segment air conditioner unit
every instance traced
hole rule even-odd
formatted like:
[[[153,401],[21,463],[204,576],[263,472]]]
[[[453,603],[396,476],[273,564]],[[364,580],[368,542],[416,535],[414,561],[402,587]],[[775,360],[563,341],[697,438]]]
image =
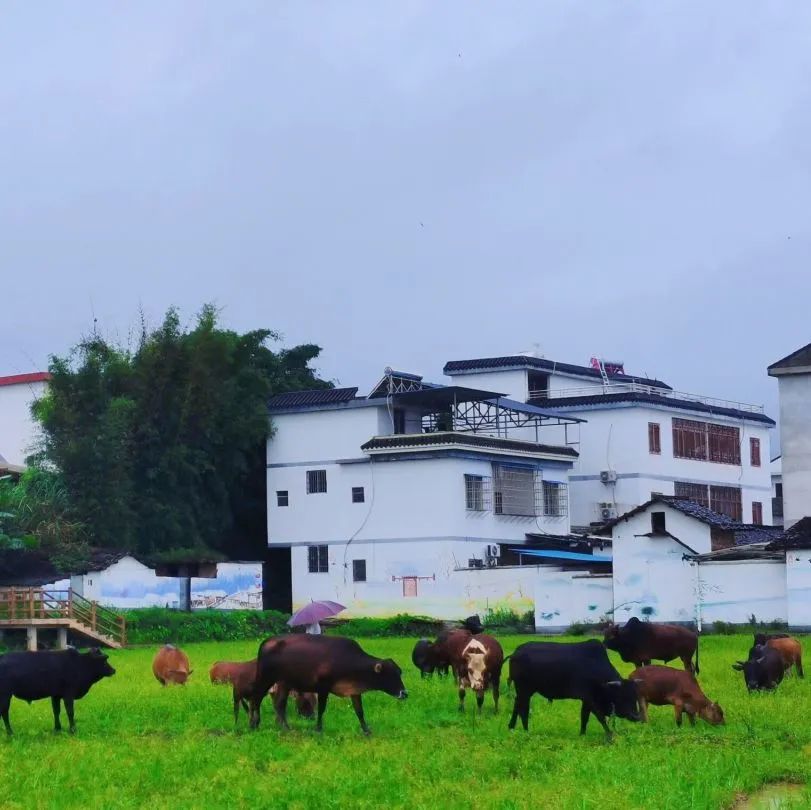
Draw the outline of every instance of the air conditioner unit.
[[[500,557],[500,545],[496,544],[488,544],[486,551],[486,556],[489,558],[496,559]]]
[[[616,510],[612,507],[602,507],[601,510],[601,516],[603,520],[610,520],[616,517]]]
[[[605,470],[600,472],[600,481],[604,484],[616,483],[617,479],[617,475],[616,471],[612,470]]]
[[[486,563],[488,567],[496,567],[498,564],[498,558],[496,557],[492,557],[488,556],[486,560]]]
[[[484,567],[482,559],[470,558],[468,562],[469,563],[468,568],[482,568]]]

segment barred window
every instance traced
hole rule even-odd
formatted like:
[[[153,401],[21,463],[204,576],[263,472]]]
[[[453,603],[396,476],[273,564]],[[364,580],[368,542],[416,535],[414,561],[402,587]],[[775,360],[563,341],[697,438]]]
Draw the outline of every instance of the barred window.
[[[311,470],[307,471],[307,494],[327,493],[327,475],[326,470]]]
[[[542,480],[535,470],[527,468],[498,465],[493,466],[493,482],[494,510],[496,514],[533,517],[542,513],[543,503]]]
[[[710,506],[707,485],[682,482],[675,481],[674,484],[674,492],[676,497],[691,500],[707,508]]]
[[[736,427],[713,424],[708,424],[709,448],[709,458],[711,462],[740,465],[741,461],[740,444],[740,430]]]
[[[327,573],[329,564],[328,557],[328,545],[312,545],[308,547],[308,569],[309,573]]]
[[[490,506],[491,479],[485,476],[464,474],[465,492],[465,503],[467,511],[475,511],[479,512],[488,511]]]
[[[741,490],[739,487],[717,486],[710,485],[710,508],[735,520],[742,521],[742,503]]]
[[[750,466],[761,467],[760,438],[750,437]]]
[[[366,567],[366,559],[357,559],[353,561],[353,582],[364,582],[367,580]]]
[[[280,490],[276,492],[277,500],[277,507],[285,507],[289,506],[289,494],[287,490]]]
[[[543,481],[543,511],[545,516],[558,517],[565,517],[568,512],[568,488],[565,483],[548,481]]]
[[[672,422],[673,440],[673,457],[739,465],[741,461],[740,454],[740,430],[736,427],[698,421],[674,418]]]
[[[648,429],[649,451],[652,454],[661,454],[661,446],[660,423],[652,423],[648,423]]]

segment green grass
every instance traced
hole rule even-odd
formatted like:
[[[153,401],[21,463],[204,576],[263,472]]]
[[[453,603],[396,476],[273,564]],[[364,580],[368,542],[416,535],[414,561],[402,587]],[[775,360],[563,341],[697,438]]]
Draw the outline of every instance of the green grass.
[[[77,736],[53,734],[49,700],[28,705],[15,699],[11,708],[15,738],[0,741],[0,808],[248,807],[442,807],[647,808],[715,808],[731,806],[736,797],[773,781],[804,782],[811,774],[811,679],[788,678],[773,694],[747,695],[741,674],[731,671],[730,663],[746,655],[752,636],[712,636],[702,640],[700,680],[706,693],[724,707],[728,725],[675,728],[671,707],[652,707],[648,726],[617,720],[615,742],[607,744],[599,724],[592,717],[586,737],[579,737],[579,704],[569,700],[551,704],[534,697],[529,732],[506,730],[513,694],[502,695],[502,712],[494,717],[489,695],[481,718],[474,716],[471,697],[466,715],[460,715],[452,682],[421,681],[409,661],[413,639],[363,639],[360,643],[370,653],[394,658],[402,665],[410,698],[402,703],[378,692],[363,698],[373,737],[362,737],[349,701],[331,696],[321,737],[291,711],[293,731],[278,731],[266,700],[261,730],[248,733],[245,715],[234,733],[229,688],[209,684],[207,669],[217,659],[244,660],[255,654],[257,641],[184,644],[195,670],[188,687],[161,688],[150,673],[154,647],[111,652],[117,675],[96,685],[87,697],[77,703]],[[502,637],[507,654],[528,638]],[[620,671],[627,675],[632,667],[614,659]],[[806,806],[811,806],[811,793],[805,790]]]

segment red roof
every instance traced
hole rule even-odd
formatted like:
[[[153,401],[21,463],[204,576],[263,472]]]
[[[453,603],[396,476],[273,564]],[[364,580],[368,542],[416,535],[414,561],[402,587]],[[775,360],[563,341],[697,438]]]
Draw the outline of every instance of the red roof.
[[[0,376],[0,386],[5,386],[21,384],[27,384],[39,382],[46,382],[50,380],[51,376],[49,372],[33,372],[7,376]]]

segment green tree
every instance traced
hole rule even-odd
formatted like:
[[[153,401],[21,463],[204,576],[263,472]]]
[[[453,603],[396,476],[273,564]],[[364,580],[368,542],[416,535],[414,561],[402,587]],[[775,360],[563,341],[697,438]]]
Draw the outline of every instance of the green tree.
[[[182,328],[177,311],[170,309],[159,328],[143,332],[137,349],[131,353],[96,337],[80,343],[68,358],[54,358],[51,364],[52,379],[48,395],[34,407],[45,437],[38,463],[59,471],[71,501],[95,544],[150,553],[181,549],[215,549],[232,556],[256,556],[263,553],[265,537],[265,442],[271,429],[266,404],[272,394],[300,388],[328,387],[309,366],[321,350],[310,344],[274,352],[266,344],[279,339],[272,331],[259,330],[241,334],[218,327],[216,309],[206,305],[191,328]]]

